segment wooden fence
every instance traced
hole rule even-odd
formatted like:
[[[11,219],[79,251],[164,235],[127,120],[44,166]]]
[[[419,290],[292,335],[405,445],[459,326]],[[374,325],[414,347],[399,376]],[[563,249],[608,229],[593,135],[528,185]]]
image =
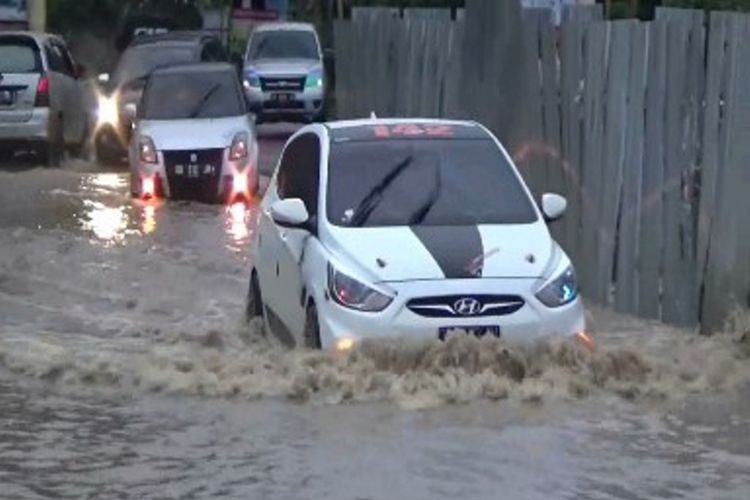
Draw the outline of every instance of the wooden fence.
[[[731,13],[706,14],[694,10],[660,9],[654,22],[603,21],[597,7],[568,8],[560,27],[552,25],[549,10],[521,10],[514,2],[469,1],[457,21],[434,12],[422,15],[373,10],[334,24],[337,59],[337,105],[340,118],[370,115],[472,118],[487,124],[509,147],[536,196],[549,191],[563,193],[571,204],[566,218],[552,226],[553,234],[575,261],[584,293],[589,300],[644,317],[682,326],[701,325],[704,331],[717,330],[733,308],[750,306],[750,219],[750,161],[750,45],[743,43],[750,34],[750,16]]]

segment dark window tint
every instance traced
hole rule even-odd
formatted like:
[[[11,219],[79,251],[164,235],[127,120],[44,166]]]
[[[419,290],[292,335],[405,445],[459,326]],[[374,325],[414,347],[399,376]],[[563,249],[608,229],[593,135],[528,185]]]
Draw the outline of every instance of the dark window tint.
[[[0,37],[0,73],[37,73],[42,72],[42,63],[37,44],[33,40],[22,37]]]
[[[75,75],[75,71],[74,64],[70,55],[65,47],[57,43],[53,43],[52,47],[55,51],[62,65],[62,73],[72,77]]]
[[[121,58],[114,72],[112,79],[112,84],[122,86],[130,84],[140,80],[144,81],[152,71],[159,67],[195,62],[197,53],[192,46],[175,46],[154,44],[135,47],[127,50]]]
[[[269,31],[256,33],[252,37],[248,55],[248,60],[271,59],[319,59],[317,42],[312,32],[291,30],[293,31]]]
[[[537,218],[533,205],[504,155],[491,139],[395,139],[378,141],[358,141],[334,143],[331,151],[327,197],[328,220],[333,224],[343,226],[462,225],[516,223],[520,224],[536,222]]]
[[[201,59],[202,61],[211,62],[222,62],[226,60],[225,53],[221,45],[217,42],[211,41],[206,44],[203,49]]]
[[[316,135],[307,133],[298,137],[286,147],[279,169],[277,178],[278,194],[281,199],[294,198],[299,198],[303,200],[311,216],[317,214],[318,206],[320,157],[320,141]]]
[[[64,74],[66,70],[62,55],[60,52],[54,45],[48,44],[45,48],[46,53],[48,62],[49,69],[55,72]]]
[[[179,73],[157,74],[151,78],[146,88],[143,99],[143,118],[150,120],[166,120],[200,118],[217,118],[239,116],[244,114],[240,85],[234,72],[228,71],[215,71],[205,73],[191,72]]]

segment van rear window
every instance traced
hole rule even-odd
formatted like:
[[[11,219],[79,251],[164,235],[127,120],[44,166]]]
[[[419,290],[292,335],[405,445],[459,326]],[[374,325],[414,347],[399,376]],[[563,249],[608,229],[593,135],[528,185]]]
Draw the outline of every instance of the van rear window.
[[[34,40],[23,37],[0,37],[0,73],[41,73],[43,68],[41,59],[38,47]]]

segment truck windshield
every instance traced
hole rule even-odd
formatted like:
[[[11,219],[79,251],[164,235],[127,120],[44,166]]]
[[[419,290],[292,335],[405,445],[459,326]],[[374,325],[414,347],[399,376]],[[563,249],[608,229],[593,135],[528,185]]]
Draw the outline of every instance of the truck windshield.
[[[318,46],[315,37],[311,32],[303,31],[293,31],[272,31],[256,33],[252,38],[248,54],[248,60],[273,59],[319,59]]]

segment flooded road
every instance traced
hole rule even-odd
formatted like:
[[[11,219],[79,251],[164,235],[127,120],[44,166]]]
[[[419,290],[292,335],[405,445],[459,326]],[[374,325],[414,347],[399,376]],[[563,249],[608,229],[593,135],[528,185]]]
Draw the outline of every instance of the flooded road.
[[[71,161],[61,170],[0,167],[0,498],[98,498],[441,499],[649,499],[653,498],[748,499],[750,486],[750,337],[741,328],[729,335],[707,339],[599,311],[591,312],[596,348],[553,341],[524,349],[497,341],[458,338],[428,345],[375,344],[344,357],[285,349],[241,321],[249,272],[246,250],[253,233],[255,204],[226,207],[184,203],[145,204],[129,199],[126,173]],[[268,172],[289,130],[272,126],[261,133],[263,171]]]

